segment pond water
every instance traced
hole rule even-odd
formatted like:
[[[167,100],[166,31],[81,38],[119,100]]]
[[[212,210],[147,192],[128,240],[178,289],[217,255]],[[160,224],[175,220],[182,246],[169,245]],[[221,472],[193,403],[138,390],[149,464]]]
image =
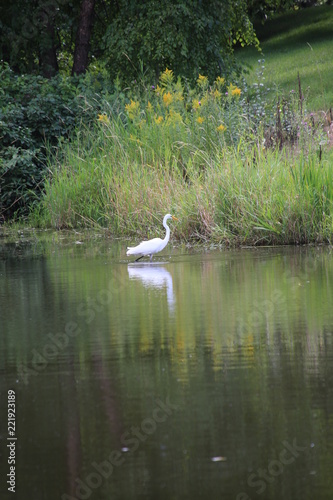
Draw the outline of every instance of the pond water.
[[[22,500],[129,499],[325,499],[333,498],[333,254],[330,248],[318,247],[224,250],[193,250],[169,246],[152,262],[135,263],[125,255],[126,242],[113,242],[106,238],[77,235],[73,238],[60,233],[51,237],[25,237],[9,243],[0,240],[0,309],[1,319],[0,352],[1,464],[0,487],[11,498]],[[15,405],[15,439],[7,433],[7,395]],[[8,492],[10,473],[15,485],[15,496]],[[11,457],[15,460],[15,471],[7,464]]]

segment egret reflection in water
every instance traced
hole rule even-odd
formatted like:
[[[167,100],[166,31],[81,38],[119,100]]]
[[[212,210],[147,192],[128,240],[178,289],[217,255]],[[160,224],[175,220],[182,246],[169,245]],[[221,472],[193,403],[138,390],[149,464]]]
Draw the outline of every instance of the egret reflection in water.
[[[141,281],[144,286],[148,288],[161,289],[166,288],[167,296],[168,307],[170,312],[174,309],[175,300],[173,288],[173,283],[172,276],[169,271],[166,270],[165,267],[160,266],[156,266],[149,263],[140,265],[136,264],[128,265],[128,270],[129,278],[134,280]]]

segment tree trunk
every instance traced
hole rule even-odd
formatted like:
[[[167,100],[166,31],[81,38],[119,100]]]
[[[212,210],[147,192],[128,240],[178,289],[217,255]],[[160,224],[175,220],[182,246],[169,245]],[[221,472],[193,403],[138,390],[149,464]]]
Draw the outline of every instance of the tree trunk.
[[[72,75],[77,74],[81,74],[85,72],[87,68],[88,64],[89,43],[92,29],[94,12],[95,0],[82,0],[79,19],[79,23],[77,31],[74,55],[74,61],[72,71]]]

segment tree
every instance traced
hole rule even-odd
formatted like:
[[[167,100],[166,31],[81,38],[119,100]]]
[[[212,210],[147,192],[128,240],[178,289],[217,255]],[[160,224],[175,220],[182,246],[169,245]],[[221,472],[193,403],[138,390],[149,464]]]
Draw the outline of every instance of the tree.
[[[74,52],[74,42],[80,5],[80,0],[13,0],[9,2],[0,2],[0,58],[18,73],[37,73],[47,77],[55,76],[59,69],[59,55],[70,54]]]
[[[255,33],[247,15],[246,0],[231,2],[227,0],[162,0],[158,2],[153,0],[143,2],[118,0],[118,10],[110,21],[105,36],[107,61],[112,72],[134,78],[138,76],[141,67],[157,75],[167,67],[172,68],[174,73],[192,79],[197,78],[199,71],[212,78],[219,74],[228,75],[234,66],[233,53],[234,41],[241,39],[245,43],[257,43]]]
[[[72,70],[72,74],[81,74],[85,72],[88,66],[89,57],[89,47],[90,41],[93,22],[94,10],[95,4],[95,0],[82,0],[80,12],[79,24],[77,30],[74,57],[74,61]]]
[[[239,40],[243,43],[256,43],[255,33],[248,17],[246,0],[231,1],[227,0],[149,0],[145,1],[129,0],[49,0],[13,0],[9,2],[1,2],[0,9],[1,28],[0,37],[0,57],[6,61],[18,72],[40,73],[49,77],[57,73],[59,66],[68,73],[81,74],[87,69],[92,56],[102,63],[106,63],[114,76],[118,74],[125,80],[138,76],[141,67],[153,74],[157,74],[168,66],[177,74],[194,80],[200,71],[213,78],[217,73],[227,75],[234,66],[232,54],[234,42]]]

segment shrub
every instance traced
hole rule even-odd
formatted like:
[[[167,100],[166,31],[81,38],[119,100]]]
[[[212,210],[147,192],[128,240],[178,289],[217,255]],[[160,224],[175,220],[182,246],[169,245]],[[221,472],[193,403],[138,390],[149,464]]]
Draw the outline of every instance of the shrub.
[[[38,201],[43,186],[46,168],[46,147],[57,145],[59,141],[69,137],[75,127],[82,122],[88,123],[95,118],[98,104],[94,97],[97,90],[107,92],[107,85],[90,75],[80,78],[72,78],[59,75],[49,80],[40,76],[28,75],[16,76],[5,63],[0,69],[0,218],[7,219],[14,215],[19,216],[27,213],[29,208],[33,203]]]

